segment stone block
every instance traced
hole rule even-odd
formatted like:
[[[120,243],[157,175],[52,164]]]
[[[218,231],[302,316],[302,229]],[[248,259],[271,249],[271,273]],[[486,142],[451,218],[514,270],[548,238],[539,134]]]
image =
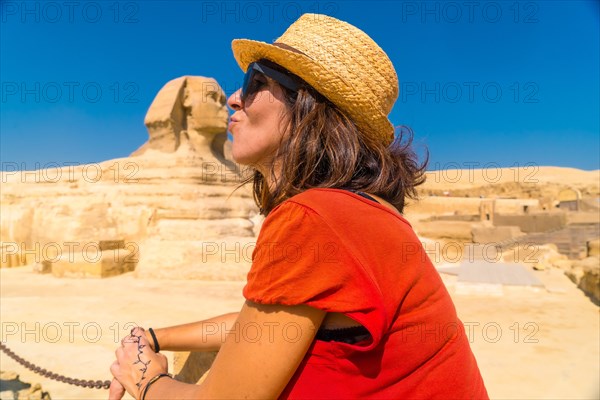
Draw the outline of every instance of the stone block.
[[[98,256],[93,257],[87,256],[88,257],[78,256],[70,258],[66,256],[61,257],[58,261],[52,263],[52,274],[56,277],[96,278],[102,278],[119,275],[134,270],[137,264],[137,260],[138,255],[136,251],[125,249],[116,249],[112,250],[106,250],[98,253]]]
[[[573,262],[571,270],[564,272],[595,304],[600,305],[600,258],[594,256]]]
[[[587,242],[587,248],[588,256],[591,256],[600,257],[600,239],[596,239]]]
[[[585,293],[590,297],[595,304],[600,305],[600,268],[598,264],[599,260],[596,256],[595,259],[596,265],[589,267],[583,269],[583,275],[580,280],[578,287]]]
[[[553,266],[566,271],[570,270],[573,263],[573,261],[568,259],[558,259],[553,261]]]
[[[556,230],[565,227],[567,223],[567,218],[565,213],[535,213],[518,215],[508,214],[502,214],[496,213],[494,216],[494,226],[518,226],[524,233],[539,232],[545,232],[551,230]]]
[[[471,229],[472,223],[470,222],[456,221],[433,221],[429,222],[420,222],[414,225],[418,235],[430,238],[443,238],[467,242],[471,241]]]
[[[33,272],[41,274],[48,274],[52,272],[52,264],[50,261],[46,260],[41,260],[43,261],[34,264],[33,268]]]
[[[574,212],[570,212],[566,214],[567,218],[567,222],[570,224],[587,224],[600,223],[600,216],[597,210],[589,212],[580,211]]]
[[[0,246],[0,268],[9,268],[23,266],[33,261],[34,254],[24,251],[23,246],[16,243],[5,243]]]
[[[485,227],[481,226],[477,226],[472,228],[472,241],[475,243],[497,243],[506,240],[518,237],[523,235],[523,233],[518,226]]]
[[[126,248],[124,240],[103,240],[99,241],[98,246],[101,251],[108,250],[120,249],[124,249]]]
[[[49,393],[43,390],[41,384],[37,383],[31,384],[22,381],[17,373],[10,371],[0,371],[0,380],[3,382],[0,390],[0,400],[51,400],[51,397]]]

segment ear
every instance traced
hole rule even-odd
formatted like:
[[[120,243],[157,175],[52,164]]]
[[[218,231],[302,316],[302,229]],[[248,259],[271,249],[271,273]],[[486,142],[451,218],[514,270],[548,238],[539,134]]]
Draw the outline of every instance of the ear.
[[[186,116],[183,104],[183,98],[185,91],[187,76],[183,76],[170,81],[161,88],[151,104],[146,114],[144,122],[148,131],[149,137],[149,141],[133,154],[139,155],[149,148],[168,153],[176,151],[181,142],[181,132],[185,124],[185,120]]]

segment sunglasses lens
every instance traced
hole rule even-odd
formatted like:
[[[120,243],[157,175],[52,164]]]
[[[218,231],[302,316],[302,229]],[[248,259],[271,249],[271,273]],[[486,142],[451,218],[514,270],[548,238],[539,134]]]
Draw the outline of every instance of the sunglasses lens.
[[[241,98],[244,102],[251,93],[249,93],[251,83],[255,74],[254,63],[253,63],[251,64],[250,64],[244,77],[242,88]]]
[[[299,87],[298,83],[293,78],[286,74],[269,67],[258,62],[254,62],[249,65],[246,73],[244,77],[241,93],[241,100],[245,102],[248,98],[258,91],[265,83],[265,76],[277,82],[281,85],[294,92],[298,91]]]

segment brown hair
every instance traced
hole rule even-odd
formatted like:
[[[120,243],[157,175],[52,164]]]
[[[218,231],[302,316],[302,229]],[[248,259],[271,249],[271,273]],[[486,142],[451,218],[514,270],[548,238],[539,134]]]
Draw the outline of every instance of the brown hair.
[[[335,188],[362,191],[382,197],[393,205],[402,213],[405,205],[405,198],[417,199],[416,186],[425,182],[425,171],[429,158],[427,148],[425,161],[419,166],[417,156],[412,147],[413,131],[407,127],[401,127],[398,134],[389,146],[376,139],[363,134],[350,119],[322,95],[302,81],[302,86],[297,93],[280,86],[284,93],[288,113],[286,117],[289,134],[284,136],[274,159],[283,161],[274,163],[270,170],[272,186],[269,188],[262,173],[257,170],[247,181],[253,181],[254,198],[262,213],[266,215],[274,208],[290,197],[312,188]],[[275,64],[268,62],[269,66],[286,71]]]

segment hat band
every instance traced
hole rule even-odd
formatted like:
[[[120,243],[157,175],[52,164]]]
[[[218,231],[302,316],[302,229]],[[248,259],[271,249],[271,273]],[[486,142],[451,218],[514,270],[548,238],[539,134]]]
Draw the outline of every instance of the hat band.
[[[295,48],[284,43],[276,42],[274,42],[273,45],[281,48],[285,50],[288,50],[304,56],[308,57],[306,54],[299,50]]]

